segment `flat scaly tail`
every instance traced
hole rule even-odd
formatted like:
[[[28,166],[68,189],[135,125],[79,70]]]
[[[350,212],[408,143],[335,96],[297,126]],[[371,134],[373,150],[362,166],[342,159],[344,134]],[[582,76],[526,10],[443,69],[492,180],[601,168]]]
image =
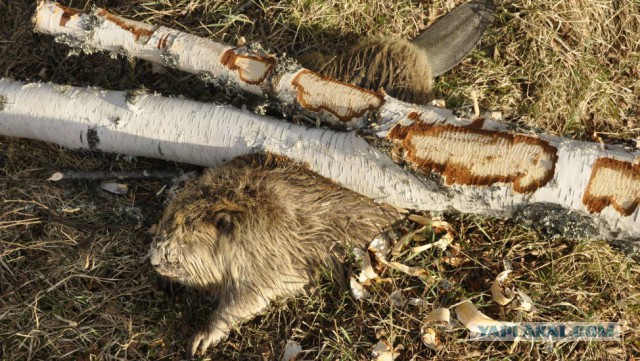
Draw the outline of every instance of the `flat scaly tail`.
[[[457,7],[434,23],[410,42],[424,50],[428,56],[430,68],[433,76],[441,75],[462,61],[476,46],[484,33],[494,20],[496,7],[492,0],[473,0]]]

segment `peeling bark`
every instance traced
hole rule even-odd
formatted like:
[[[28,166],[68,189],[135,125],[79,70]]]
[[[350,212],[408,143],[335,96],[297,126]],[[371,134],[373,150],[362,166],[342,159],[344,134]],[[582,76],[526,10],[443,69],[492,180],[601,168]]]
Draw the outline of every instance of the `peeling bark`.
[[[506,217],[537,207],[536,214],[553,207],[554,220],[563,210],[578,224],[591,223],[602,238],[631,240],[640,238],[640,211],[637,206],[640,193],[640,171],[635,160],[640,154],[629,152],[621,148],[542,135],[511,134],[503,125],[489,120],[470,122],[458,119],[446,111],[408,111],[407,104],[391,100],[386,116],[395,118],[397,125],[377,128],[378,135],[386,139],[387,150],[408,167],[404,168],[393,162],[388,155],[370,145],[353,132],[338,132],[326,129],[311,129],[230,107],[148,94],[138,94],[43,84],[28,84],[2,79],[0,83],[0,97],[6,98],[5,107],[0,113],[0,134],[48,141],[72,148],[91,149],[186,162],[213,167],[233,157],[259,151],[269,151],[307,164],[314,171],[368,197],[400,207],[432,211],[450,210]]]

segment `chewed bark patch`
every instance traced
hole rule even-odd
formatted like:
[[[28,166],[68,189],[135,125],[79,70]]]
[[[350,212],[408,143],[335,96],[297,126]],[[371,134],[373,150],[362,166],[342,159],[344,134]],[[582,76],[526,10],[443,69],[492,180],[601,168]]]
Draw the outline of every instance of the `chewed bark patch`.
[[[59,25],[61,26],[65,26],[68,21],[74,16],[77,16],[79,12],[77,10],[70,8],[64,6],[56,3],[56,7],[62,11],[62,14],[60,18]]]
[[[389,132],[388,137],[402,148],[406,161],[419,170],[428,173],[435,171],[443,176],[447,185],[455,184],[484,186],[499,183],[511,183],[515,192],[522,193],[530,193],[546,185],[554,176],[557,159],[557,149],[546,141],[535,137],[449,125],[430,125],[417,121],[407,126],[397,125]]]
[[[113,23],[124,30],[130,32],[133,36],[135,40],[143,43],[147,41],[151,36],[155,30],[154,26],[131,20],[115,15],[111,13],[104,9],[99,9],[96,14],[98,16],[104,18],[104,19]]]
[[[236,72],[242,81],[248,84],[261,84],[266,78],[276,63],[276,58],[254,54],[239,54],[233,49],[229,49],[223,53],[220,59],[220,62],[231,70]]]
[[[302,70],[292,81],[292,85],[297,91],[297,101],[303,108],[315,112],[323,110],[333,115],[341,122],[348,122],[361,117],[369,111],[375,110],[381,107],[384,103],[384,96],[379,93],[359,88],[353,85],[322,76],[309,70]]]
[[[595,161],[587,188],[583,198],[583,203],[589,212],[594,213],[600,213],[606,206],[611,206],[623,216],[629,216],[634,213],[640,202],[640,164],[634,164],[610,158],[600,158]]]

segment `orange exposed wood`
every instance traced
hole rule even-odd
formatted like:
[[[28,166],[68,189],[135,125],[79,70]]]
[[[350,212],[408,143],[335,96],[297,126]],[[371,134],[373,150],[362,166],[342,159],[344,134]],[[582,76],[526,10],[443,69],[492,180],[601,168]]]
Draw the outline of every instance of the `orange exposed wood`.
[[[157,46],[158,49],[162,49],[166,48],[168,39],[170,35],[169,33],[164,33],[158,41]]]
[[[477,117],[479,118],[475,118],[468,126],[467,124],[467,128],[476,129],[482,129],[482,126],[483,128],[485,122],[485,118],[481,117]]]
[[[593,213],[598,213],[608,206],[612,206],[616,211],[625,216],[628,216],[634,213],[640,203],[640,164],[634,164],[610,158],[600,158],[595,161],[587,188],[583,198],[583,203],[588,210]]]
[[[388,138],[394,141],[406,152],[405,159],[417,169],[427,173],[436,171],[443,175],[448,185],[455,184],[485,186],[501,183],[512,183],[514,191],[520,193],[530,193],[547,184],[554,177],[557,158],[557,149],[544,140],[535,137],[478,129],[471,127],[459,127],[451,125],[430,125],[419,121],[407,126],[397,125],[388,133]]]
[[[297,101],[303,108],[314,112],[318,112],[324,110],[330,113],[340,121],[345,123],[361,117],[369,111],[375,110],[381,107],[385,103],[384,96],[380,93],[363,89],[334,79],[323,76],[308,70],[301,70],[292,81],[292,85],[297,91]]]
[[[247,84],[261,84],[266,78],[275,65],[276,63],[276,59],[272,57],[255,54],[238,54],[235,49],[229,49],[223,53],[220,59],[220,62],[231,70],[237,72],[240,79]]]
[[[60,19],[59,25],[61,26],[65,26],[68,21],[70,20],[73,15],[77,15],[78,11],[74,9],[58,4],[56,4],[57,7],[63,11],[62,15]]]
[[[153,33],[152,27],[148,26],[141,26],[140,23],[112,14],[104,9],[100,9],[97,11],[97,15],[106,19],[107,20],[112,22],[121,28],[132,33],[134,35],[134,39],[137,41],[142,37],[149,38]]]

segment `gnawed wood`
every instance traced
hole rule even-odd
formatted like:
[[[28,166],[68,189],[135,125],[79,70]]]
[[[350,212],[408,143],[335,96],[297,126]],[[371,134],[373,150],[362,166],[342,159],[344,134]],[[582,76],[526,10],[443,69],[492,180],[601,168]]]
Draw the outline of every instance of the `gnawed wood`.
[[[439,113],[420,113],[412,118],[400,117],[399,126],[410,127],[405,136],[382,130],[397,147],[392,153],[402,154],[405,138],[410,139],[412,123],[423,124],[414,128],[420,130],[428,126],[447,130],[426,138],[419,148],[429,146],[435,152],[454,151],[447,144],[450,132],[474,135],[468,142],[471,156],[438,160],[444,168],[473,169],[475,162],[487,162],[493,152],[508,161],[514,156],[522,166],[510,168],[500,162],[483,170],[491,182],[448,182],[444,170],[439,174],[439,167],[421,168],[405,155],[399,159],[417,170],[418,176],[395,163],[382,151],[375,148],[352,132],[338,132],[326,129],[310,129],[234,108],[142,93],[133,96],[129,93],[43,84],[28,84],[2,79],[0,83],[0,95],[5,101],[0,116],[0,134],[38,139],[70,147],[145,156],[209,166],[214,166],[237,156],[258,151],[270,151],[307,164],[314,171],[368,197],[403,208],[436,211],[450,210],[506,217],[516,215],[535,206],[538,216],[548,208],[558,218],[561,211],[585,223],[583,229],[597,229],[601,237],[611,239],[636,239],[640,237],[640,212],[636,206],[638,185],[637,166],[633,162],[637,155],[613,146],[603,149],[600,145],[541,135],[536,137],[508,133],[502,124],[486,120],[466,129],[471,123],[450,116],[434,119]],[[518,191],[514,179],[498,179],[505,169],[523,179],[536,175]],[[511,155],[517,137],[530,137],[522,144],[536,148]],[[604,185],[601,174],[610,181],[608,190]],[[495,152],[496,142],[506,150]],[[546,180],[549,169],[554,169],[552,178]],[[490,179],[491,171],[498,175]],[[598,159],[612,159],[604,163]],[[405,106],[402,102],[393,106]]]
[[[531,136],[479,129],[474,129],[473,123],[468,127],[460,127],[449,125],[432,125],[420,122],[416,122],[407,126],[396,125],[388,134],[388,138],[399,142],[406,153],[405,159],[423,172],[428,173],[434,170],[443,175],[447,185],[457,184],[470,185],[492,185],[496,183],[512,183],[514,192],[523,193],[530,193],[547,184],[554,176],[557,158],[557,149],[544,140]]]
[[[290,59],[280,59],[256,46],[233,47],[163,26],[155,26],[125,18],[111,13],[105,9],[98,9],[85,13],[48,1],[41,1],[33,20],[35,30],[46,34],[69,37],[82,48],[103,50],[139,58],[168,67],[200,75],[216,84],[235,87],[244,91],[264,96],[270,96],[295,109],[312,114],[329,123],[350,127],[360,127],[368,117],[382,105],[384,94],[365,90],[340,81],[324,77],[303,68]]]
[[[630,216],[635,212],[640,202],[640,164],[635,164],[610,158],[602,157],[595,161],[587,189],[583,197],[583,201],[587,209],[591,212],[601,212],[605,207],[610,206],[624,216]]]
[[[349,84],[336,81],[330,78],[325,77],[308,70],[300,70],[290,83],[296,91],[297,102],[305,109],[320,113],[324,111],[330,113],[339,120],[346,123],[353,119],[361,118],[371,111],[378,109],[384,102],[384,96],[379,93],[359,88]],[[345,98],[354,103],[342,104],[341,100],[336,98],[344,97],[346,93],[351,95]],[[324,90],[331,83],[332,92],[328,92]]]

